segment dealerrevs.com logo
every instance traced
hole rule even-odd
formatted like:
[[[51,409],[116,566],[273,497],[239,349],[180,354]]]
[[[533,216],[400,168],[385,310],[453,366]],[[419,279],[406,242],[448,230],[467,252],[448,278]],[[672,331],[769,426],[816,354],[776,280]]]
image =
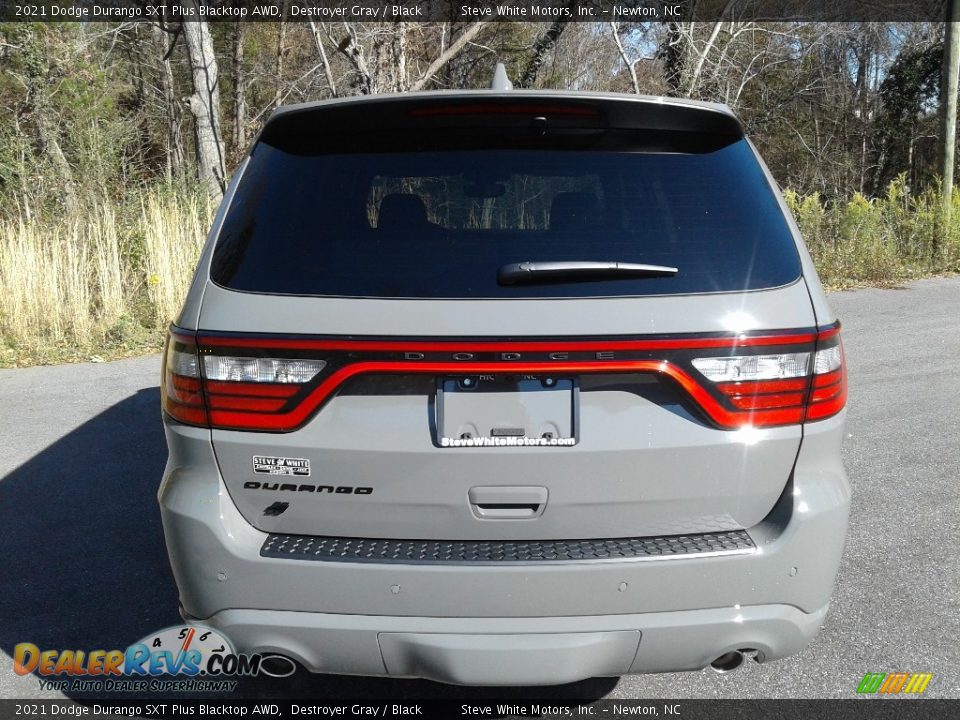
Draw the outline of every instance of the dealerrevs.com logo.
[[[292,661],[278,656],[236,653],[230,641],[216,630],[199,626],[173,626],[148,636],[122,650],[42,649],[32,643],[18,643],[14,649],[14,670],[19,676],[36,672],[44,689],[78,692],[206,691],[231,692],[236,688],[237,678],[264,675],[280,677],[292,674],[296,668]]]

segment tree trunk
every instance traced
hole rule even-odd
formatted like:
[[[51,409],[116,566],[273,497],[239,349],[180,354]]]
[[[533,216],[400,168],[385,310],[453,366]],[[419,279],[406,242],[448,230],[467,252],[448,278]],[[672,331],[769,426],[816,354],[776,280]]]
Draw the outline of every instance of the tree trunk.
[[[236,22],[233,29],[232,44],[232,57],[234,85],[233,102],[233,137],[235,150],[238,156],[245,151],[247,142],[246,129],[246,90],[247,78],[243,65],[244,43],[243,22]]]
[[[323,40],[320,33],[320,28],[313,20],[309,20],[309,24],[316,48],[320,56],[331,97],[337,97],[337,88],[326,52],[323,45]]]
[[[337,48],[351,64],[356,72],[358,78],[352,82],[357,94],[366,95],[374,93],[374,80],[366,61],[365,52],[358,39],[356,30],[350,23],[344,22],[343,25],[347,35],[337,44]]]
[[[282,104],[284,97],[283,71],[286,52],[286,21],[289,5],[289,0],[284,0],[278,32],[278,41],[275,66],[275,70],[276,86],[274,98],[274,107],[278,107]]]
[[[630,60],[620,37],[619,22],[610,22],[609,24],[612,36],[622,61],[625,64],[630,75],[632,87],[635,94],[639,94],[640,90],[638,78],[636,70],[636,63]]]
[[[543,36],[539,38],[533,46],[527,63],[517,82],[518,88],[529,88],[534,85],[547,55],[551,49],[555,47],[566,25],[566,21],[558,20],[553,23]],[[566,7],[570,9],[572,3],[568,3]]]
[[[945,25],[945,33],[941,112],[942,133],[941,142],[941,166],[944,215],[947,223],[951,220],[956,134],[958,83],[960,73],[960,0],[949,0],[947,7],[947,21]]]
[[[62,187],[64,206],[68,215],[74,216],[79,208],[77,197],[76,187],[71,168],[59,143],[59,131],[54,122],[50,119],[51,115],[48,107],[44,104],[34,105],[35,120],[41,149],[47,153],[62,181]]]
[[[668,22],[664,38],[658,52],[663,64],[664,78],[669,89],[669,94],[673,96],[680,95],[684,76],[688,63],[687,58],[689,51],[683,32],[682,24],[677,22]]]
[[[475,22],[463,31],[459,37],[431,63],[422,75],[411,87],[411,91],[418,91],[423,89],[435,76],[445,66],[471,41],[476,37],[485,26],[485,22]]]
[[[691,74],[686,92],[686,96],[693,97],[696,92],[699,96],[699,84],[704,65],[716,41],[723,26],[722,19],[726,11],[726,5],[717,22],[715,22],[710,35],[702,51],[698,52],[698,57]],[[690,41],[692,46],[694,39],[691,31]]]
[[[911,122],[908,146],[907,159],[906,182],[906,192],[908,196],[912,193],[912,189],[914,185],[914,150],[916,134],[915,131],[915,120]]]
[[[192,75],[193,93],[187,100],[194,121],[198,178],[214,198],[221,198],[226,188],[226,177],[223,142],[221,134],[218,77],[218,68],[207,21],[183,22],[183,34],[187,49]],[[196,0],[180,0],[185,4],[193,6],[197,15]]]
[[[176,94],[172,69],[169,59],[168,46],[168,35],[161,26],[151,24],[154,36],[155,51],[160,60],[158,71],[158,81],[164,109],[166,130],[166,177],[168,181],[182,173],[184,164],[184,153],[181,130],[181,121],[176,100]]]
[[[48,64],[44,46],[34,29],[27,25],[19,32],[20,49],[28,60],[25,80],[26,92],[26,101],[23,114],[32,119],[35,126],[40,150],[48,156],[59,179],[65,209],[68,215],[75,215],[79,208],[76,184],[70,164],[60,144],[60,129],[58,121],[58,113],[51,100],[49,93],[51,68]]]

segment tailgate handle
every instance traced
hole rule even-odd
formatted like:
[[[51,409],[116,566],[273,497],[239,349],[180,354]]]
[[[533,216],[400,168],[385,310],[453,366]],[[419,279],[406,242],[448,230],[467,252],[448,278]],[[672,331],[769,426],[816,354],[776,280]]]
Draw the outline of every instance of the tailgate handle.
[[[547,501],[548,493],[546,488],[531,486],[484,486],[471,488],[468,495],[473,514],[480,519],[528,519],[537,517],[542,514]]]

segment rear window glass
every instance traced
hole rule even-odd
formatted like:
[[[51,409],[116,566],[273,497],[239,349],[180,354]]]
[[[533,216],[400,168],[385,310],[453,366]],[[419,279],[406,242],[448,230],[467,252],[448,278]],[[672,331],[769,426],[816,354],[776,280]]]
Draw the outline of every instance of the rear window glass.
[[[685,153],[631,151],[487,149],[362,153],[296,153],[261,142],[253,153],[221,230],[212,265],[212,279],[222,286],[254,293],[391,298],[497,298],[623,296],[755,290],[788,284],[800,276],[799,258],[785,219],[747,143],[743,139],[707,152]],[[546,284],[498,285],[497,272],[502,265],[526,261],[613,261],[674,266],[680,271],[672,277],[556,280]]]

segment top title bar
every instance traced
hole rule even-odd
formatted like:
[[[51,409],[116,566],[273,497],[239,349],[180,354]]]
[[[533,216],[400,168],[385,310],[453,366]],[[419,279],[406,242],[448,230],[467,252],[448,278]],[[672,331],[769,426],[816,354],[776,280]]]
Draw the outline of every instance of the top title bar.
[[[197,22],[278,22],[344,22],[476,21],[497,22],[604,22],[745,21],[810,21],[833,22],[882,21],[944,21],[947,0],[166,0],[0,0],[0,21],[15,22]]]

